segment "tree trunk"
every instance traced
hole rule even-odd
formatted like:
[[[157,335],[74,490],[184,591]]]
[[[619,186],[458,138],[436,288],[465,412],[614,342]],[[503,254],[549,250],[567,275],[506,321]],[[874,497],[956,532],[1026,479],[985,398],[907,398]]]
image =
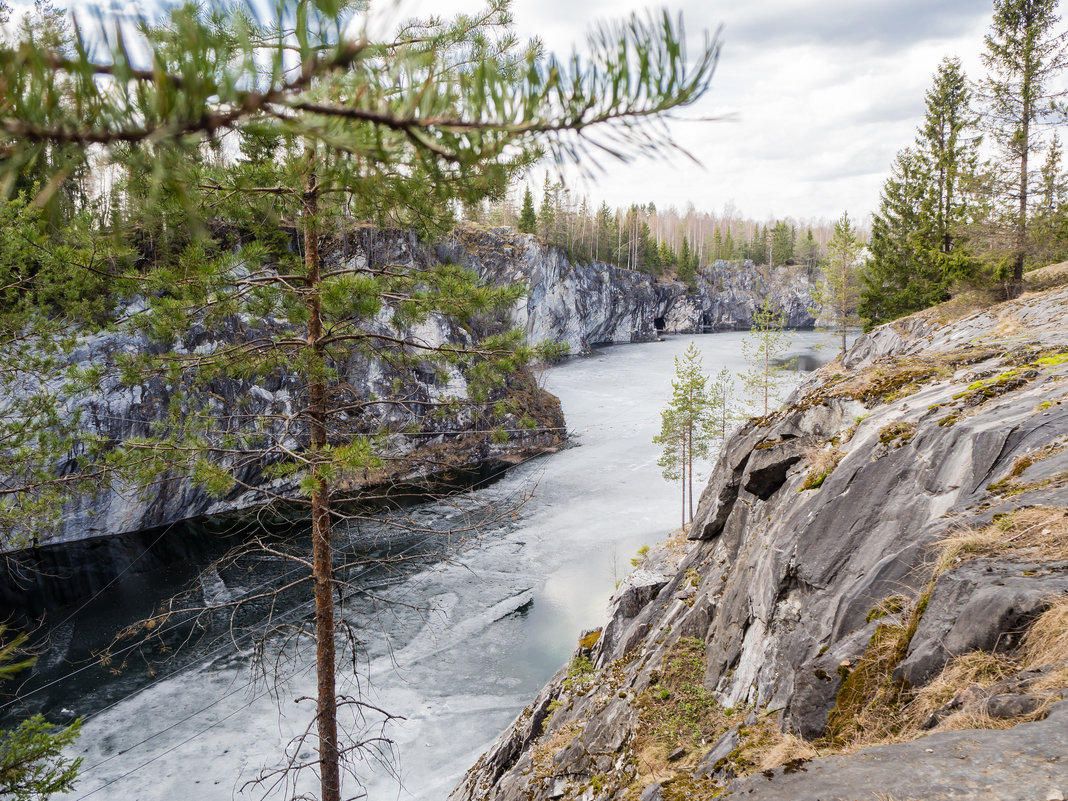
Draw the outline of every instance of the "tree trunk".
[[[312,513],[313,566],[315,614],[317,696],[317,722],[321,793],[320,801],[340,801],[340,774],[336,702],[335,647],[330,504],[329,486],[321,476],[319,464],[313,464],[312,473],[314,487],[311,498]],[[318,242],[318,180],[314,170],[314,154],[308,152],[310,171],[303,198],[304,234],[308,319],[307,342],[313,356],[310,368],[308,409],[311,451],[315,454],[326,446],[326,386],[323,372],[325,357],[321,342],[323,336],[320,265]]]
[[[1020,142],[1019,206],[1016,227],[1016,244],[1013,262],[1013,273],[1008,288],[1008,298],[1017,298],[1022,292],[1023,266],[1026,248],[1028,186],[1029,182],[1028,166],[1030,143],[1030,123],[1034,110],[1034,100],[1030,97],[1033,65],[1029,51],[1023,65],[1023,81],[1021,93],[1022,105],[1021,111]],[[1030,20],[1026,29],[1029,34],[1031,24]]]
[[[688,453],[687,464],[688,482],[689,504],[689,521],[693,521],[693,502],[692,498],[693,492],[693,472],[692,468],[693,434],[693,426],[691,422],[688,431]]]
[[[686,458],[686,448],[685,437],[683,437],[683,450],[684,450],[682,462],[683,467],[682,484],[681,524],[681,528],[685,529],[686,519],[686,474],[685,470]]]

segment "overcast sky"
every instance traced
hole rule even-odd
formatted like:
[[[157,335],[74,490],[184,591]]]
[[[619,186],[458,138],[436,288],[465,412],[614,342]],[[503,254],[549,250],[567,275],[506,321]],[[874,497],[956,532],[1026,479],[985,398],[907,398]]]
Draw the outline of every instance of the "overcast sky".
[[[574,190],[615,206],[649,202],[684,209],[690,201],[701,210],[720,211],[729,203],[747,217],[837,218],[845,210],[860,220],[877,208],[880,189],[896,152],[911,143],[923,113],[923,98],[939,61],[946,55],[959,56],[970,79],[981,77],[980,55],[992,12],[992,0],[674,0],[665,7],[683,13],[688,36],[698,44],[704,32],[721,28],[722,53],[708,96],[680,114],[692,120],[672,123],[673,134],[701,164],[684,159],[609,163],[592,181],[574,172],[564,175]],[[637,0],[512,0],[517,31],[522,37],[540,36],[549,50],[565,57],[581,45],[592,24],[657,7]],[[483,9],[483,0],[374,0],[375,16],[387,17],[391,27],[406,17]],[[71,6],[102,5],[105,0],[70,0]],[[135,6],[138,0],[106,0],[111,6]],[[17,8],[33,0],[13,0]],[[545,170],[536,169],[536,184]]]
[[[880,189],[896,152],[910,143],[923,114],[923,97],[938,63],[946,55],[960,56],[970,79],[981,76],[980,54],[993,10],[989,0],[679,0],[666,6],[683,12],[688,35],[722,26],[722,55],[708,96],[697,106],[682,113],[689,117],[731,116],[725,121],[678,123],[675,135],[701,163],[700,169],[680,158],[670,163],[642,161],[623,166],[611,165],[591,183],[574,185],[583,192],[614,205],[653,201],[658,207],[694,205],[700,209],[719,211],[729,202],[748,217],[836,218],[845,210],[860,218],[877,208]],[[649,8],[649,4],[631,0],[514,0],[516,27],[523,36],[538,35],[554,53],[565,54],[580,45],[590,24]],[[401,0],[399,13],[410,15],[479,9],[479,0]]]

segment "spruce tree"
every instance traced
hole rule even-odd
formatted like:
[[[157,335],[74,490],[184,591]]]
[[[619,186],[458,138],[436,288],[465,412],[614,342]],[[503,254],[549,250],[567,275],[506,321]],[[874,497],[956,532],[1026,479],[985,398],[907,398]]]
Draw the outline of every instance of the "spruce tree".
[[[525,189],[523,203],[518,222],[518,230],[523,233],[535,233],[537,226],[537,217],[532,194],[528,185]]]
[[[1059,21],[1057,0],[995,0],[993,18],[982,59],[989,73],[981,85],[986,111],[984,119],[1004,158],[1001,200],[1013,241],[1006,284],[1007,295],[1014,298],[1021,293],[1024,264],[1027,258],[1033,159],[1044,147],[1040,126],[1051,119],[1062,119],[1065,111],[1063,99],[1066,93],[1059,81],[1068,62],[1068,39],[1057,28]]]
[[[977,170],[977,119],[971,108],[971,95],[958,59],[948,57],[941,62],[925,99],[925,118],[917,133],[915,145],[900,152],[884,185],[878,213],[872,218],[871,257],[864,268],[860,313],[867,328],[946,300],[952,282],[970,276],[975,261],[965,235],[974,215],[974,202],[965,190]]]

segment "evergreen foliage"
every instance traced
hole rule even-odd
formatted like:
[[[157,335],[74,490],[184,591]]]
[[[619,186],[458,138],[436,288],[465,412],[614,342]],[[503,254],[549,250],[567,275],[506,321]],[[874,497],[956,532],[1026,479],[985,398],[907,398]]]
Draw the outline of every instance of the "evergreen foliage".
[[[536,232],[537,228],[537,216],[534,205],[532,194],[528,185],[525,189],[522,208],[519,216],[517,228],[520,232],[532,234]]]
[[[751,328],[742,344],[743,354],[750,366],[743,376],[743,385],[748,396],[762,409],[762,415],[767,416],[773,404],[778,402],[778,395],[782,380],[783,368],[779,360],[790,348],[791,336],[784,328],[785,315],[776,309],[769,298],[765,298],[760,307],[755,310]]]
[[[62,729],[52,726],[39,714],[22,721],[16,728],[0,732],[0,797],[14,801],[42,801],[56,794],[71,791],[83,759],[65,757],[62,752],[75,742],[80,734],[81,719]],[[5,643],[3,639],[9,632],[6,626],[0,624],[0,681],[8,680],[19,671],[32,666],[34,659],[24,657],[20,652],[27,640],[26,634],[15,635]]]
[[[160,25],[146,25],[132,48],[120,27],[100,26],[101,46],[88,49],[79,38],[69,51],[28,36],[0,50],[2,187],[14,201],[7,211],[32,226],[34,207],[54,208],[65,181],[92,158],[124,167],[112,213],[118,241],[134,242],[142,261],[94,271],[118,288],[102,297],[137,296],[145,308],[123,317],[121,325],[151,338],[150,351],[115,357],[125,384],[157,383],[167,387],[171,408],[146,435],[118,444],[51,430],[61,392],[44,385],[18,423],[43,425],[26,444],[41,465],[72,449],[81,455],[81,474],[39,481],[36,473],[5,496],[3,512],[34,531],[46,530],[47,507],[78,479],[146,486],[162,478],[189,477],[203,490],[220,498],[239,488],[251,465],[295,492],[278,496],[306,504],[311,528],[317,691],[314,731],[321,801],[340,800],[342,764],[350,765],[362,739],[339,737],[331,527],[366,473],[381,468],[384,433],[378,410],[419,404],[446,414],[457,411],[455,398],[362,397],[343,379],[342,368],[352,358],[441,374],[462,371],[474,404],[487,404],[515,370],[535,354],[517,332],[493,333],[492,322],[514,303],[519,287],[489,288],[471,272],[430,259],[412,269],[355,259],[328,264],[321,255],[358,233],[357,221],[437,232],[451,224],[453,208],[478,209],[485,199],[503,196],[511,179],[547,150],[561,160],[579,160],[600,129],[612,129],[612,152],[659,150],[663,112],[695,101],[707,88],[719,47],[709,39],[692,62],[684,56],[680,23],[663,14],[600,29],[590,40],[587,55],[563,63],[517,45],[505,0],[492,0],[481,14],[406,25],[390,40],[354,37],[366,4],[312,0],[279,4],[275,20],[255,20],[240,7],[174,7]],[[302,388],[291,412],[259,416],[218,414],[211,386],[221,378],[253,385],[285,374]],[[20,376],[39,354],[48,311],[35,299],[34,310],[5,330],[3,376]],[[56,148],[69,148],[73,164],[49,164],[30,205],[13,191],[25,174]],[[435,342],[412,330],[436,315],[451,318],[463,333],[462,343]],[[61,293],[65,278],[49,263],[8,300],[16,304],[25,292]],[[538,225],[546,236],[558,236],[556,211],[567,191],[547,181]],[[195,332],[246,332],[225,346],[186,347]],[[236,132],[242,157],[232,165],[214,149],[215,135]],[[358,699],[341,704],[358,725],[364,707]],[[104,364],[66,386],[103,380]],[[374,427],[360,431],[345,424],[363,420]],[[28,333],[36,348],[19,348]]]
[[[967,233],[975,215],[975,201],[966,191],[977,171],[977,117],[971,110],[971,95],[958,59],[943,59],[926,96],[925,120],[918,130],[915,145],[898,153],[882,192],[879,211],[873,218],[870,245],[870,257],[864,267],[860,311],[866,329],[945,300],[953,282],[970,276],[974,270],[974,257],[968,245]]]
[[[823,313],[830,319],[833,330],[841,337],[841,355],[845,355],[847,330],[858,325],[860,321],[857,312],[860,289],[859,269],[862,246],[858,239],[856,231],[847,213],[843,213],[835,225],[835,232],[827,246],[828,254],[823,270],[822,285],[818,294]]]
[[[1010,297],[1018,296],[1022,290],[1022,275],[1028,256],[1029,215],[1031,211],[1034,162],[1045,145],[1041,127],[1045,121],[1064,119],[1066,91],[1059,78],[1068,64],[1068,37],[1055,29],[1060,21],[1057,0],[995,0],[993,19],[982,58],[989,74],[980,86],[986,108],[986,125],[1002,154],[1002,161],[997,164],[997,212],[1004,228],[1011,232],[1011,243],[1004,259],[1006,286]]]
[[[716,420],[713,415],[714,411],[721,411],[722,401],[717,407],[717,399],[709,393],[707,376],[703,372],[700,352],[692,340],[682,357],[675,357],[675,376],[672,382],[672,394],[670,402],[661,414],[661,429],[653,441],[662,448],[658,461],[663,475],[668,481],[679,481],[681,486],[681,527],[693,518],[693,478],[694,460],[708,458],[710,444],[714,437]],[[687,498],[689,506],[687,517]]]

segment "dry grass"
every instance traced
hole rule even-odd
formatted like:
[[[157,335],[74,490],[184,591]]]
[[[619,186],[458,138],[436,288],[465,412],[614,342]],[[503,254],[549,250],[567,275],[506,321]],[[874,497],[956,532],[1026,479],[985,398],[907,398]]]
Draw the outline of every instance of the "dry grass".
[[[1023,277],[1025,288],[1028,292],[1043,291],[1068,284],[1068,261],[1055,264],[1049,265],[1042,268],[1026,272]]]
[[[935,571],[935,576],[954,566],[970,559],[991,556],[997,556],[1040,561],[1068,560],[1068,510],[1057,507],[1029,507],[999,518],[982,529],[963,529],[940,541],[941,551]]]
[[[1022,643],[1023,666],[1027,669],[1059,664],[1063,665],[1041,683],[1048,685],[1052,684],[1059,688],[1068,687],[1068,644],[1068,597],[1062,597],[1054,601],[1048,610],[1041,615],[1029,628]]]
[[[816,758],[820,755],[818,750],[809,742],[788,732],[783,732],[777,724],[772,724],[770,739],[751,754],[757,760],[758,770],[762,771],[776,768],[789,763]]]
[[[846,453],[836,446],[829,445],[823,448],[811,447],[805,450],[804,458],[809,471],[800,489],[804,490],[816,489],[820,487],[844,457]]]
[[[578,722],[571,722],[558,729],[545,741],[535,747],[532,757],[532,769],[535,776],[539,778],[547,778],[555,775],[555,767],[553,761],[554,755],[569,744],[576,734],[582,730],[582,724]]]
[[[955,657],[949,662],[938,676],[918,690],[907,705],[907,716],[911,727],[918,733],[919,729],[931,715],[953,699],[962,691],[971,687],[985,687],[1012,676],[1018,669],[1018,663],[1006,655],[975,651]],[[984,725],[972,728],[986,728]]]
[[[907,695],[904,686],[893,678],[893,670],[905,656],[920,615],[913,609],[905,617],[905,621],[881,624],[876,629],[863,656],[852,662],[844,662],[838,670],[843,679],[835,707],[829,715],[827,733],[819,743],[821,750],[827,749],[834,753],[851,753],[872,745],[898,740],[902,725],[908,720],[899,713]]]
[[[937,324],[943,325],[958,321],[977,312],[984,311],[1006,299],[1004,291],[996,288],[976,288],[961,292],[949,300],[936,306],[917,312],[915,316]]]

